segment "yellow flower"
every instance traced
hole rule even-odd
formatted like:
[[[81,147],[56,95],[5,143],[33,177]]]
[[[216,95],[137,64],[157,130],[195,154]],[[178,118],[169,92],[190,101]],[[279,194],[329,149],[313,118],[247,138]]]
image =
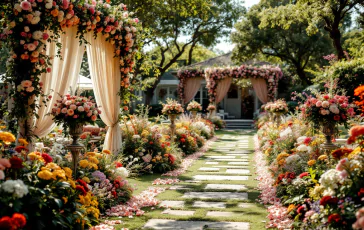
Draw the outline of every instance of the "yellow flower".
[[[287,209],[287,213],[289,213],[297,207],[293,204],[290,204]]]
[[[76,185],[74,181],[73,180],[69,180],[67,181],[71,186],[71,187],[75,189],[76,187]]]
[[[147,137],[149,134],[150,133],[146,130],[143,130],[141,134],[142,137]]]
[[[41,153],[36,152],[32,152],[28,154],[29,161],[30,160],[43,160],[43,159],[40,154]]]
[[[13,142],[15,142],[16,138],[15,137],[12,133],[8,132],[0,132],[0,140],[7,144],[9,143],[9,144]]]
[[[100,163],[99,162],[95,157],[90,157],[88,158],[89,162],[96,164]]]
[[[310,160],[306,163],[310,166],[313,166],[316,162],[316,160]]]
[[[137,153],[138,151],[138,149],[135,149],[134,152]]]
[[[329,158],[328,157],[327,155],[320,155],[318,158],[318,160],[323,161]]]
[[[83,160],[79,161],[79,163],[80,167],[85,168],[87,168],[89,166],[89,162],[86,160]]]
[[[68,198],[66,197],[62,197],[63,200],[65,204],[68,202]]]
[[[24,146],[27,146],[29,143],[25,140],[27,139],[21,138],[20,139],[19,137],[18,142]]]
[[[69,178],[72,178],[72,170],[70,168],[66,167],[62,169],[65,171],[65,175]]]
[[[285,152],[282,152],[284,153],[280,153],[277,157],[276,160],[278,164],[278,165],[283,166],[285,163],[285,159],[291,155]]]
[[[46,168],[48,168],[52,170],[61,170],[61,167],[58,165],[52,162],[50,164],[49,162],[46,166]]]
[[[91,182],[89,178],[87,177],[83,177],[82,180],[83,180],[87,183],[90,183]]]
[[[88,152],[87,151],[86,156],[95,156],[95,152]]]
[[[111,151],[109,150],[103,150],[102,153],[110,155],[111,153]]]
[[[348,159],[351,159],[362,151],[361,147],[359,147],[355,148],[348,156]]]
[[[49,171],[47,170],[43,170],[37,173],[38,177],[44,180],[51,180],[53,178],[53,174]]]
[[[51,173],[53,173],[53,178],[56,179],[57,177],[63,179],[65,179],[65,171],[63,170],[55,170]]]

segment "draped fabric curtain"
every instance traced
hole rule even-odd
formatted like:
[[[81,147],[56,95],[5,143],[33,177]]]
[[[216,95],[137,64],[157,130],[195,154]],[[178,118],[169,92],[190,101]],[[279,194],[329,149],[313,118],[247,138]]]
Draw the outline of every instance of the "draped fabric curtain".
[[[228,92],[230,88],[231,83],[233,78],[232,77],[228,77],[221,80],[216,84],[218,84],[216,90],[216,105],[220,102],[221,102]]]
[[[78,37],[76,39],[77,31],[77,27],[65,28],[65,34],[61,34],[58,42],[62,43],[61,54],[61,58],[56,56],[58,48],[57,48],[55,43],[47,43],[47,55],[54,57],[52,64],[52,73],[44,73],[40,76],[40,80],[43,84],[43,89],[45,93],[51,95],[52,99],[45,105],[42,100],[39,100],[40,107],[37,112],[39,118],[34,120],[33,131],[34,134],[39,137],[43,137],[52,131],[55,125],[52,119],[52,116],[46,115],[51,112],[53,106],[60,97],[59,95],[65,95],[71,86],[74,92],[82,62],[82,58],[85,50],[85,45],[80,45]]]
[[[120,71],[119,58],[114,58],[114,46],[102,36],[93,37],[93,33],[89,33],[86,35],[86,39],[90,44],[86,44],[87,54],[91,77],[93,83],[96,102],[100,106],[102,112],[100,116],[103,121],[108,127],[103,149],[111,150],[116,154],[121,148],[121,131],[119,125],[120,101],[120,97],[117,95],[120,89],[121,73]]]
[[[255,92],[259,100],[264,104],[268,102],[268,96],[267,83],[265,79],[261,78],[250,78],[252,84]]]
[[[186,79],[186,84],[184,89],[185,99],[184,97],[184,102],[185,104],[192,100],[193,99],[200,88],[201,84],[203,78],[202,77],[198,77],[196,78],[190,78]]]

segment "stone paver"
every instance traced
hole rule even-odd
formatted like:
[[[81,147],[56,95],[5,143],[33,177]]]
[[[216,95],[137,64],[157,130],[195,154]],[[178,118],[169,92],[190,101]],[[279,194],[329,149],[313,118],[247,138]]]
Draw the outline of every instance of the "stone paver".
[[[245,159],[220,159],[218,158],[213,160],[218,161],[225,161],[234,162],[237,161],[235,162],[244,161],[248,161]]]
[[[226,206],[224,202],[208,202],[200,201],[196,201],[193,203],[193,207],[206,208],[226,208]]]
[[[180,208],[184,207],[184,203],[186,202],[182,201],[178,201],[164,200],[166,201],[162,201],[159,206],[161,207],[170,208],[168,207]]]
[[[218,162],[206,162],[205,164],[212,165],[216,165],[220,163]]]
[[[181,221],[161,219],[150,219],[144,226],[144,228],[168,230],[174,229],[177,230],[202,230],[205,226],[209,229],[218,229],[223,230],[221,229],[236,230],[249,230],[250,226],[249,223],[243,222],[221,222],[199,221]]]
[[[227,212],[214,211],[210,211],[206,213],[206,216],[215,217],[229,217],[234,216],[241,215],[241,213]]]
[[[184,186],[180,185],[175,185],[173,186],[172,186],[168,189],[171,190],[188,190],[192,188]]]
[[[237,169],[235,168],[240,169],[245,169],[249,166],[247,165],[223,165],[221,166],[217,166],[215,167],[224,168],[229,168],[234,169],[232,168]]]
[[[199,181],[206,180],[224,180],[231,181],[248,180],[248,176],[232,176],[214,175],[197,175],[193,176],[194,180],[201,180]]]
[[[163,211],[162,214],[174,215],[179,216],[193,216],[195,212],[195,211],[178,210],[175,210],[167,209]]]
[[[237,157],[235,156],[206,156],[207,158],[220,159],[233,159]]]
[[[207,189],[216,190],[238,190],[247,189],[247,187],[243,185],[227,184],[207,184],[205,188],[207,191]]]
[[[249,174],[250,172],[250,170],[240,169],[228,169],[227,168],[226,173],[231,174]]]
[[[200,170],[198,171],[219,171],[220,169],[219,168],[207,167],[202,167],[198,169]]]
[[[248,199],[248,195],[247,193],[229,192],[188,192],[184,194],[183,198],[188,198],[207,199],[229,199],[240,200],[244,200]]]
[[[228,162],[229,165],[247,165],[250,163],[241,161],[239,162]]]

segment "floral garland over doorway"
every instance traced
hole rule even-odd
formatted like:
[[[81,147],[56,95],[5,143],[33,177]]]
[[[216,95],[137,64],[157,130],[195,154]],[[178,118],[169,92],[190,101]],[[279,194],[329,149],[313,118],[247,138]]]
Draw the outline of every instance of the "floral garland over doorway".
[[[68,28],[74,26],[78,26],[78,36],[82,41],[86,33],[93,32],[95,37],[100,36],[104,36],[106,41],[111,42],[115,48],[115,57],[120,58],[120,69],[122,78],[120,85],[120,93],[122,97],[132,87],[129,79],[134,65],[134,58],[138,48],[137,42],[139,26],[137,18],[131,18],[124,4],[116,6],[109,5],[110,0],[103,1],[87,0],[74,1],[66,0],[16,0],[9,3],[4,14],[4,19],[0,14],[0,21],[3,21],[4,28],[0,28],[0,39],[5,42],[12,48],[11,55],[8,61],[8,68],[6,76],[5,83],[10,86],[9,98],[13,99],[14,105],[9,115],[20,120],[24,120],[35,115],[37,107],[36,102],[34,98],[44,97],[42,89],[42,83],[39,78],[42,73],[51,72],[51,57],[46,54],[46,42],[56,42],[64,28]],[[63,44],[56,44],[60,46]]]
[[[283,73],[279,67],[274,67],[265,65],[260,67],[241,65],[243,66],[237,67],[229,67],[213,68],[209,68],[205,70],[205,77],[206,79],[210,103],[215,103],[216,99],[216,92],[217,86],[219,81],[225,78],[230,77],[239,79],[260,78],[266,79],[268,83],[267,88],[268,86],[268,100],[273,101],[276,96],[277,89],[278,85],[278,81],[283,77]]]
[[[179,98],[181,99],[183,104],[188,102],[185,101],[185,93],[184,88],[185,90],[187,80],[191,78],[204,78],[205,76],[205,72],[204,70],[194,69],[186,69],[184,70],[180,70],[177,75],[178,78],[180,82],[179,81],[178,90]]]

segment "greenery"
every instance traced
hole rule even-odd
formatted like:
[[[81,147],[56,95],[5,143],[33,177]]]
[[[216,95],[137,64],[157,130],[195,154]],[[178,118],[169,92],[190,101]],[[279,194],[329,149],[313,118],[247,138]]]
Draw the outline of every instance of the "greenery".
[[[329,38],[321,27],[316,34],[311,36],[307,35],[305,29],[309,24],[306,22],[293,22],[289,30],[285,30],[285,25],[278,25],[274,28],[268,27],[260,27],[263,19],[261,13],[264,9],[277,7],[283,4],[288,4],[288,2],[276,0],[262,1],[258,4],[251,7],[249,10],[235,26],[237,31],[232,34],[232,41],[237,44],[234,53],[234,58],[236,62],[241,63],[252,59],[261,60],[261,59],[275,62],[279,62],[285,66],[292,72],[297,75],[304,85],[311,85],[313,76],[306,73],[306,69],[314,66],[314,64],[323,64],[322,56],[333,50]]]

